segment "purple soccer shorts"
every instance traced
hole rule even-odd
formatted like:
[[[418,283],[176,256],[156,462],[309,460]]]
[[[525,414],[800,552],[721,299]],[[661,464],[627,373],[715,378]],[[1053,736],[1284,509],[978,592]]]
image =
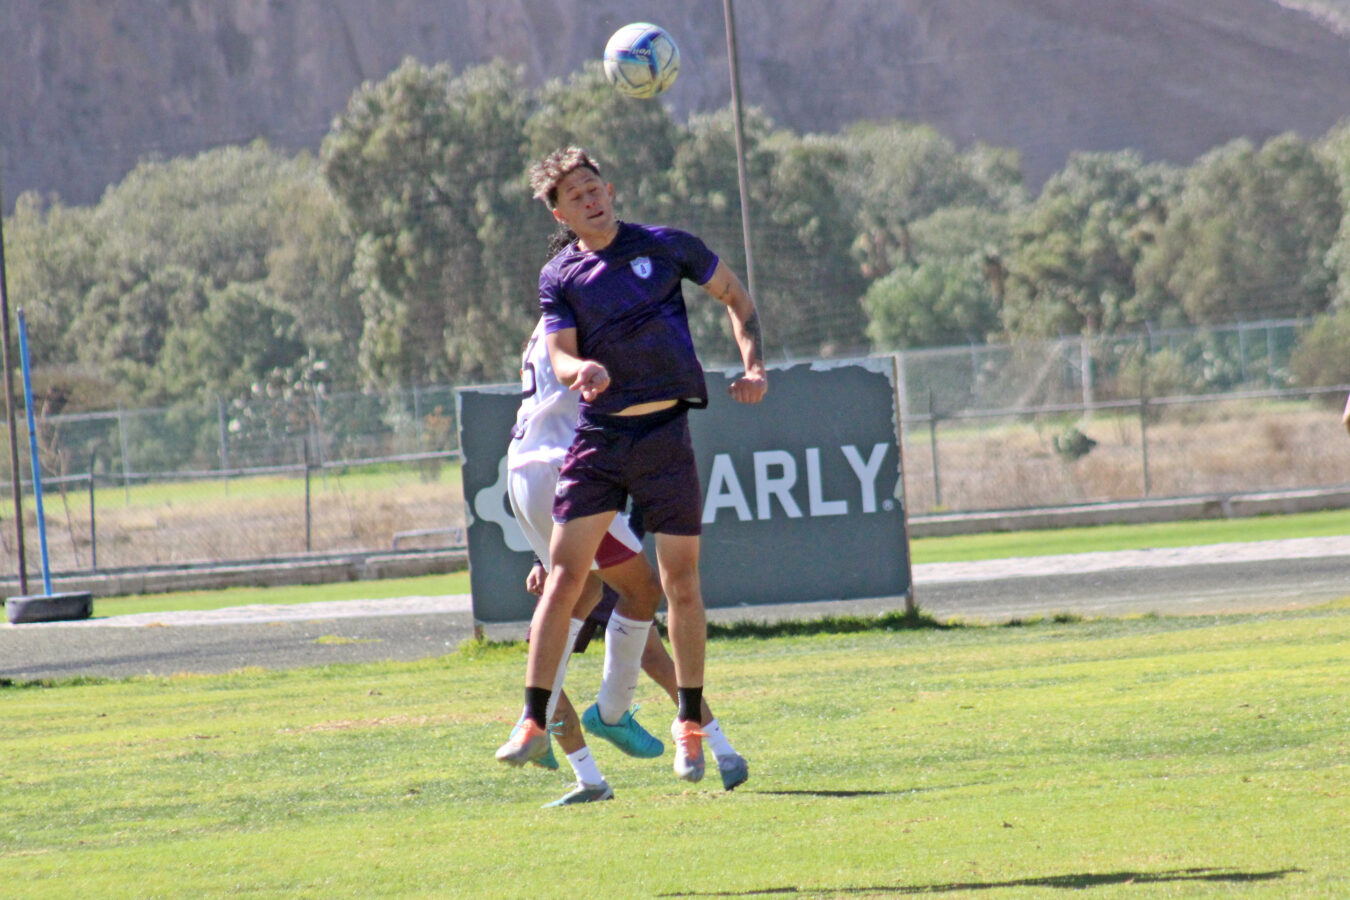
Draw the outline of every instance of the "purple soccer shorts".
[[[692,536],[701,534],[701,491],[688,425],[687,408],[681,405],[668,410],[632,417],[583,413],[580,425],[560,472],[553,508],[553,521],[561,523],[609,511],[622,512],[630,496],[642,510],[644,527],[647,533]]]

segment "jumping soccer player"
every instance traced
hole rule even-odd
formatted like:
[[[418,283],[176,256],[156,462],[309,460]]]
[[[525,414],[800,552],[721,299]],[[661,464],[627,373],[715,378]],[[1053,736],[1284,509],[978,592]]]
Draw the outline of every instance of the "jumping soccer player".
[[[601,178],[598,166],[579,147],[553,152],[531,169],[531,186],[559,223],[571,229],[578,239],[550,260],[540,273],[540,297],[549,354],[557,378],[581,395],[579,426],[558,479],[549,552],[551,566],[532,622],[525,694],[526,719],[497,752],[498,759],[516,764],[532,761],[548,751],[547,711],[571,616],[610,523],[631,498],[643,511],[646,527],[654,535],[661,584],[667,601],[677,681],[678,713],[672,731],[676,746],[674,769],[679,778],[698,781],[704,770],[701,718],[706,622],[698,574],[701,504],[697,472],[688,428],[687,409],[707,405],[706,383],[692,345],[681,287],[684,277],[696,282],[727,307],[745,371],[728,389],[737,402],[758,403],[768,391],[756,305],[732,271],[697,237],[675,229],[622,223],[614,214],[614,186]]]
[[[603,627],[607,633],[604,674],[597,702],[587,709],[581,721],[589,732],[609,740],[629,755],[651,758],[662,753],[665,747],[637,724],[630,711],[640,667],[678,703],[674,664],[651,624],[660,596],[644,589],[656,580],[641,553],[641,539],[624,516],[615,516],[601,545],[596,567],[604,578],[613,566],[636,560],[647,570],[647,577],[627,580],[643,591],[638,597],[618,600],[614,591],[602,592],[600,581],[593,572],[571,617],[568,640],[553,685],[548,721],[563,723],[556,735],[577,777],[576,787],[550,806],[612,799],[613,791],[601,775],[578,727],[576,714],[561,687],[570,652],[583,652],[593,629]],[[547,569],[544,563],[553,526],[551,514],[558,473],[576,429],[579,396],[558,382],[547,354],[542,319],[527,343],[522,364],[523,397],[508,449],[508,495],[516,518],[537,556],[527,580],[527,590],[541,594]],[[705,700],[700,711],[700,725],[714,752],[725,790],[731,790],[748,780],[748,765],[726,738]],[[557,766],[549,753],[536,762],[550,769]]]

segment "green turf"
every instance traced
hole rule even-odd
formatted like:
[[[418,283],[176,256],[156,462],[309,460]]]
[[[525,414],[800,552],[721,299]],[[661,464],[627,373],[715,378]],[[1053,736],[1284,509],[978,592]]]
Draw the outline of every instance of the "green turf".
[[[294,586],[237,588],[189,591],[142,595],[134,595],[95,599],[94,616],[99,617],[137,613],[194,610],[209,610],[257,604],[281,605],[340,600],[377,599],[428,595],[469,594],[469,577],[466,569],[455,573],[407,578]]]
[[[1350,535],[1350,509],[1285,515],[1270,515],[1231,519],[1186,521],[1133,525],[1113,525],[1077,528],[1034,530],[914,539],[911,543],[914,563],[963,561],[1163,547],[1201,546],[1219,543]]]
[[[240,499],[252,498],[279,499],[304,496],[305,480],[292,472],[288,474],[242,476],[230,479],[210,478],[193,481],[156,481],[125,486],[101,481],[95,492],[96,507],[182,505],[225,498]],[[311,473],[310,490],[317,492],[331,490],[352,493],[393,489],[414,477],[422,479],[432,463],[428,463],[420,470],[407,465],[383,464],[356,465],[344,469],[316,470]],[[446,460],[436,465],[436,482],[458,488],[461,482],[461,468],[459,462]],[[25,501],[35,507],[35,499]],[[72,493],[84,494],[82,488]]]
[[[1262,616],[1157,618],[716,640],[710,646],[709,697],[733,742],[751,760],[751,781],[728,795],[712,775],[696,787],[674,780],[669,760],[629,760],[605,744],[594,751],[617,793],[616,801],[568,809],[539,809],[567,788],[562,774],[504,768],[490,758],[516,715],[523,648],[470,645],[451,657],[422,662],[0,689],[0,864],[6,897],[790,897],[1105,898],[1342,898],[1350,895],[1350,755],[1345,698],[1350,690],[1350,603]],[[643,680],[640,718],[662,734],[673,708]],[[575,695],[593,694],[599,661],[585,656],[571,675]]]

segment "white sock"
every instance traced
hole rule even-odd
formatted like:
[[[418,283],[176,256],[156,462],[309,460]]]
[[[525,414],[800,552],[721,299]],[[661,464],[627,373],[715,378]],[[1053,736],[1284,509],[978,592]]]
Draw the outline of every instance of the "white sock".
[[[556,673],[548,703],[546,713],[547,725],[552,725],[559,697],[563,687],[566,671],[577,636],[583,624],[583,620],[572,618],[569,622],[569,628],[566,645]]]
[[[573,769],[579,781],[588,785],[597,785],[606,783],[591,754],[588,746],[583,746],[579,751],[567,754],[567,758]]]
[[[633,620],[615,613],[611,614],[606,631],[606,647],[602,682],[597,697],[598,710],[602,721],[615,724],[632,705],[641,668],[642,654],[652,622]]]
[[[708,744],[714,755],[719,760],[732,757],[737,755],[731,744],[721,729],[718,721],[714,718],[708,723],[701,726]]]

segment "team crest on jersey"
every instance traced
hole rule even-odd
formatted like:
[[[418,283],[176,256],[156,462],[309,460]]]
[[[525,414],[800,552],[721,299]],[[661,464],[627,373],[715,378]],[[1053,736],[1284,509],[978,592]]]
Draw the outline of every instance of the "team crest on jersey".
[[[653,270],[652,262],[649,257],[643,256],[631,260],[630,265],[632,269],[639,278],[645,279],[649,278]]]

